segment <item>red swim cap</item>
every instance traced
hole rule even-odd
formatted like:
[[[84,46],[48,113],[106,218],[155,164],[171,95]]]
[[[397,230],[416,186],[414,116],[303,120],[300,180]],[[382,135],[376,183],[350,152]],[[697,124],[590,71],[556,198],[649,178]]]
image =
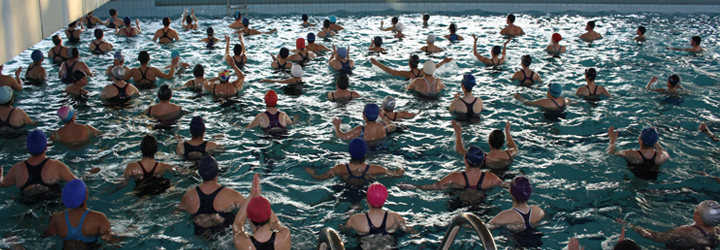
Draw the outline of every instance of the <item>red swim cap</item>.
[[[248,218],[252,221],[256,223],[260,223],[265,222],[269,220],[271,215],[271,207],[269,201],[263,197],[259,196],[251,199],[246,209]]]
[[[555,32],[552,36],[552,40],[558,42],[562,40],[562,36],[560,34],[556,33]]]
[[[301,38],[298,38],[296,41],[296,47],[297,49],[301,49],[305,48],[305,39]]]
[[[382,184],[380,183],[375,183],[371,185],[370,186],[367,191],[367,200],[369,205],[376,208],[381,208],[387,200],[388,196],[387,188]]]
[[[276,106],[278,99],[277,93],[273,90],[270,90],[266,92],[264,99],[265,102],[268,107],[272,107]]]

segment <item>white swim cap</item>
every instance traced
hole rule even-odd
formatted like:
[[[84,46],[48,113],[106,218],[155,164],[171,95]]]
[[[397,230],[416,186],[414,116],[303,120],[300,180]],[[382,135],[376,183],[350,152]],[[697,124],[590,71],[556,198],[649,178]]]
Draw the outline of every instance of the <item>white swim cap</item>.
[[[402,23],[397,23],[395,27],[397,30],[402,32],[404,29],[404,25],[403,27]]]
[[[423,70],[426,75],[432,76],[434,73],[436,69],[436,65],[432,60],[428,60],[424,63]]]
[[[699,204],[697,208],[700,215],[701,219],[706,226],[711,226],[713,227],[720,224],[720,205],[718,202],[710,200],[705,200]]]
[[[436,41],[436,36],[432,34],[431,34],[427,36],[427,42],[432,44],[433,43]]]
[[[124,68],[121,66],[116,66],[112,68],[112,73],[113,77],[119,80],[120,80],[124,79],[125,73],[126,73]]]
[[[301,66],[297,64],[294,64],[291,69],[291,73],[293,77],[302,77],[303,73],[303,70]]]
[[[391,96],[386,96],[383,100],[382,107],[384,110],[390,112],[394,110],[396,103],[395,98]]]

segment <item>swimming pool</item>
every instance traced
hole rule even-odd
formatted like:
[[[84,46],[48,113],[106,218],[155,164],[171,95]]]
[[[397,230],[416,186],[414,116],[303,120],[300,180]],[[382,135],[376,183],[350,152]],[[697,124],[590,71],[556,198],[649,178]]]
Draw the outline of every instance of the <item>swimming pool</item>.
[[[399,190],[397,183],[428,184],[462,167],[462,159],[454,151],[454,139],[447,107],[459,86],[461,74],[472,73],[478,78],[479,88],[473,92],[485,101],[482,122],[463,125],[464,142],[489,150],[485,139],[492,129],[500,129],[508,119],[520,151],[509,173],[523,172],[533,182],[534,194],[529,201],[545,209],[544,249],[561,249],[574,234],[591,250],[612,242],[622,226],[612,221],[617,216],[658,231],[691,221],[693,207],[704,199],[719,200],[718,185],[709,178],[696,176],[688,170],[697,170],[720,176],[720,148],[696,129],[698,121],[720,121],[717,40],[718,15],[603,14],[591,15],[574,13],[521,15],[516,23],[528,33],[507,45],[509,61],[498,70],[487,69],[472,56],[472,34],[479,35],[479,53],[487,56],[491,45],[501,45],[504,39],[497,34],[504,25],[504,16],[485,13],[460,16],[432,16],[430,28],[423,28],[419,14],[401,16],[408,38],[398,41],[378,29],[381,19],[388,23],[391,16],[355,16],[339,18],[346,30],[329,42],[318,40],[318,44],[349,46],[356,66],[350,88],[364,97],[344,105],[329,102],[324,95],[335,88],[332,74],[326,63],[327,55],[306,66],[302,95],[287,95],[280,84],[259,83],[259,79],[288,77],[271,71],[269,53],[277,53],[282,46],[293,48],[295,39],[320,29],[300,29],[298,16],[253,18],[250,25],[262,31],[277,28],[279,33],[245,38],[249,62],[243,70],[247,78],[238,104],[226,105],[188,91],[175,91],[173,102],[194,113],[183,118],[174,132],[187,137],[189,119],[197,114],[206,120],[209,135],[226,134],[217,141],[228,148],[227,152],[215,156],[223,167],[219,182],[248,195],[253,173],[263,173],[263,191],[281,220],[291,229],[295,249],[312,249],[317,241],[316,233],[326,226],[336,228],[347,220],[352,203],[335,197],[333,189],[339,180],[314,181],[302,168],[314,167],[321,173],[348,160],[347,143],[333,135],[331,119],[340,116],[346,129],[361,124],[364,102],[380,103],[385,95],[394,95],[398,101],[396,110],[421,111],[419,116],[404,123],[409,129],[389,136],[388,151],[369,156],[369,162],[391,168],[404,167],[406,177],[380,180],[391,190],[386,208],[401,213],[420,234],[399,236],[400,249],[436,248],[451,219],[466,209],[448,210],[448,195],[437,191]],[[230,235],[209,243],[194,236],[188,214],[174,212],[184,192],[200,182],[190,177],[175,177],[169,190],[155,197],[139,199],[132,193],[132,185],[115,190],[126,164],[140,159],[139,142],[146,133],[153,133],[161,144],[157,159],[176,165],[185,164],[173,151],[176,144],[171,133],[148,129],[152,121],[140,113],[157,100],[154,90],[144,91],[130,109],[108,109],[99,102],[99,92],[109,81],[105,76],[95,76],[86,89],[92,91],[88,103],[74,103],[79,119],[109,134],[76,152],[59,145],[51,146],[47,156],[64,161],[77,176],[96,166],[104,169],[87,182],[91,190],[88,206],[109,216],[114,232],[129,236],[121,243],[123,248],[205,249],[233,247]],[[122,49],[129,67],[138,67],[136,56],[140,50],[150,50],[152,67],[168,66],[171,49],[180,50],[183,62],[205,65],[207,75],[214,76],[224,66],[222,49],[206,50],[200,41],[207,26],[213,26],[218,37],[229,33],[230,18],[201,20],[199,31],[179,31],[182,41],[169,45],[159,45],[149,40],[161,24],[159,19],[143,20],[143,35],[137,38],[120,38],[107,34],[105,39]],[[637,135],[645,125],[655,125],[672,159],[663,165],[658,181],[639,180],[629,172],[623,159],[606,155],[608,126],[620,127],[619,149],[637,148]],[[525,106],[511,97],[518,92],[530,100],[545,96],[546,87],[523,89],[508,80],[520,66],[520,57],[527,53],[534,57],[533,69],[547,82],[563,83],[564,95],[580,103],[568,109],[568,119],[554,124],[545,120],[538,109]],[[26,207],[9,198],[0,206],[3,235],[14,231],[29,249],[60,249],[62,244],[58,238],[40,239],[52,212],[63,210],[62,205]],[[392,68],[406,69],[410,52],[438,62],[447,56],[455,59],[436,71],[447,87],[438,101],[421,99],[403,90],[408,81],[395,78],[370,65],[371,56]],[[72,101],[60,94],[66,85],[60,83],[56,70],[45,60],[50,80],[46,86],[27,86],[18,94],[16,106],[24,109],[46,133],[61,127],[54,111]],[[302,121],[282,139],[268,139],[260,129],[245,130],[233,124],[246,125],[265,107],[261,97],[271,88],[280,93],[279,110],[300,115]],[[685,80],[681,83],[692,92],[679,107],[660,103],[662,96],[642,90],[652,75],[665,77],[674,71]],[[586,103],[570,93],[584,84],[582,72],[587,67],[599,68],[598,84],[606,86],[615,98],[596,105]],[[444,37],[451,21],[466,40],[454,45],[441,38],[437,44],[448,51],[429,56],[417,52],[430,32]],[[23,138],[1,139],[0,164],[6,168],[27,157]],[[512,204],[506,189],[489,190],[486,209],[478,213],[485,222]],[[82,34],[81,57],[99,75],[112,63],[112,55],[91,56],[87,48],[92,32]],[[708,52],[698,57],[662,49],[666,46],[686,47],[692,35],[701,35]],[[554,59],[543,51],[552,32],[563,33],[569,53]],[[579,36],[588,20],[598,20],[597,29],[606,38],[590,45],[573,38]],[[384,36],[387,55],[369,56],[365,50],[375,35]],[[5,64],[5,73],[30,63],[30,49]],[[638,24],[646,25],[651,42],[640,46],[631,41]],[[189,68],[171,80],[156,83],[180,86],[193,77]],[[463,235],[461,249],[473,249],[480,244]],[[493,231],[500,248],[510,246],[500,230]],[[645,246],[658,246],[630,231],[627,235]],[[0,190],[1,197],[19,197],[16,187]],[[46,53],[53,44],[49,38],[34,46]],[[357,245],[353,236],[343,236],[349,245]],[[720,124],[709,124],[711,131],[719,131]]]

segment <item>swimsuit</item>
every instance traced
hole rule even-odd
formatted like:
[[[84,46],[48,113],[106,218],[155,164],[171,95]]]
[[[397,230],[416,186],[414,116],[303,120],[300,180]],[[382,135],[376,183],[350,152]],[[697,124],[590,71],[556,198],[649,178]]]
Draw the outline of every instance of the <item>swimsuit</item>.
[[[370,167],[370,165],[368,164],[366,164],[366,168],[365,169],[360,176],[356,176],[352,174],[352,170],[350,169],[349,164],[346,164],[346,168],[348,172],[348,179],[357,179],[366,180],[365,176],[368,171]]]
[[[471,186],[469,183],[469,181],[466,172],[462,172],[462,174],[464,178],[466,183],[465,185],[465,189],[475,189],[482,190],[482,185],[486,172],[482,172],[482,173],[476,185],[475,186]]]
[[[395,114],[393,118],[389,118],[391,117],[387,116],[387,113],[384,114],[384,116],[392,121],[395,121],[397,118],[397,114],[399,113],[395,112]]]
[[[46,158],[41,162],[37,165],[31,165],[26,161],[24,161],[25,165],[28,175],[27,181],[20,189],[24,191],[29,187],[33,185],[41,185],[47,187],[51,189],[55,188],[59,188],[59,184],[50,185],[44,182],[42,178],[42,171],[49,158]]]
[[[92,45],[93,43],[96,47],[95,49],[91,51],[94,54],[103,54],[106,52],[102,50],[101,50],[100,46],[106,42],[102,41],[101,40],[100,44],[96,44],[93,40]]]
[[[40,82],[44,81],[40,79],[36,79],[28,76],[28,73],[31,72],[34,67],[40,65],[34,63],[30,65],[26,71],[26,79],[31,82]]]
[[[309,52],[305,52],[307,53],[303,56],[303,54],[299,52],[298,53],[301,57],[301,59],[302,57],[301,62],[308,62],[309,60]]]
[[[431,85],[431,83],[427,81],[427,78],[423,78],[423,80],[425,80],[427,88],[427,91],[422,94],[427,95],[434,93],[435,85],[437,79],[434,79],[432,83]]]
[[[147,72],[149,71],[150,67],[147,67],[144,73],[139,67],[138,70],[139,70],[141,74],[141,78],[137,81],[138,83],[144,80],[145,80],[149,83],[151,83],[155,82],[147,78]]]
[[[334,93],[332,92],[331,91],[332,101],[336,101],[335,96],[334,98]],[[346,101],[352,100],[353,96],[352,98],[352,93],[351,93],[348,100]]]
[[[342,62],[341,60],[337,60],[341,63],[342,67],[338,71],[340,75],[352,75],[352,69],[350,65],[349,64],[349,60],[345,61],[347,62]]]
[[[134,34],[132,27],[129,27],[130,28],[130,32],[127,31],[127,29],[128,27],[124,28],[123,31],[124,31],[126,36],[130,37],[133,36],[133,32]]]
[[[12,108],[5,120],[5,121],[0,120],[0,128],[5,127],[11,128],[11,129],[15,130],[19,130],[23,128],[24,126],[24,124],[23,124],[19,126],[14,126],[10,124],[10,119],[15,109],[16,108]]]
[[[279,62],[280,61],[276,61],[278,68],[278,69],[282,70],[286,68],[287,61],[285,61],[281,66]]]
[[[157,161],[149,173],[140,161],[136,162],[140,165],[143,172],[143,179],[135,179],[136,185],[134,189],[137,193],[136,194],[137,196],[142,197],[152,195],[156,195],[162,193],[170,187],[170,180],[162,178],[155,177],[155,171],[159,163]]]
[[[92,19],[89,17],[85,16],[85,17],[87,21],[86,27],[89,28],[93,28],[97,25],[93,23],[92,24]]]
[[[532,212],[531,206],[527,213],[522,213],[519,209],[513,208],[512,210],[519,214],[522,218],[526,228],[522,231],[514,234],[514,237],[518,245],[522,247],[538,247],[542,245],[541,237],[542,239],[542,234],[537,231],[530,223],[530,219]]]
[[[74,82],[73,75],[73,71],[74,65],[79,61],[75,61],[72,65],[70,65],[66,62],[65,64],[66,68],[65,76],[60,80],[64,83],[72,83]]]
[[[378,234],[385,235],[389,233],[386,230],[386,221],[388,216],[388,212],[385,212],[382,223],[381,223],[380,227],[375,227],[369,217],[368,213],[365,213],[367,221],[368,221],[369,229],[369,234]]]
[[[52,58],[54,63],[58,64],[63,62],[67,60],[68,60],[68,58],[61,55],[63,49],[62,46],[58,52],[55,52],[54,47],[52,50],[54,53],[53,58]],[[59,57],[60,60],[56,59]]]
[[[78,37],[74,37],[74,30],[67,29],[66,31],[68,32],[69,36],[66,38],[68,38],[68,42],[72,43],[76,43],[80,42],[80,38]]]
[[[111,17],[110,22],[107,26],[107,27],[112,29],[116,28],[116,26],[114,22],[114,20],[116,19],[112,18]]]
[[[173,42],[173,38],[170,38],[167,34],[170,30],[169,28],[166,32],[164,29],[160,29],[163,31],[163,35],[158,39],[160,40],[164,38],[166,38],[170,40],[170,42]]]
[[[410,73],[413,74],[414,78],[418,78],[423,74],[419,71],[421,70],[418,70],[418,74],[416,74],[411,70],[413,69],[411,69]]]
[[[213,87],[213,91],[212,92],[214,96],[216,95],[215,92],[216,87],[220,84],[223,84],[221,83],[217,84],[216,83]],[[237,88],[237,86],[233,84],[234,88],[235,86],[236,92],[236,96],[239,91]]]
[[[86,217],[90,210],[86,210],[83,214],[79,223],[77,227],[72,227],[71,223],[69,218],[68,211],[65,211],[65,215],[67,230],[67,235],[62,240],[74,240],[81,241],[84,243],[93,243],[98,240],[98,236],[91,237],[87,237],[82,234],[82,226]]]
[[[274,250],[274,245],[276,236],[276,232],[273,232],[269,240],[265,242],[259,242],[252,236],[250,236],[251,241],[256,250]]]
[[[189,142],[184,142],[183,147],[184,145],[184,157],[187,159],[195,160],[207,155],[206,148],[207,141],[205,141],[200,144],[196,146],[194,146],[188,143]],[[202,155],[199,157],[191,157],[190,154],[195,152],[199,153]]]
[[[474,105],[478,99],[477,96],[471,103],[467,103],[464,99],[460,98],[459,98],[466,106],[465,120],[470,120],[478,115],[478,114],[474,112]]]
[[[586,86],[588,90],[588,96],[585,97],[588,99],[599,100],[600,98],[598,94],[597,96],[597,91],[599,86],[597,84],[594,89],[595,90],[591,92],[589,86]]]
[[[455,43],[458,39],[458,35],[456,34],[450,34],[450,42]]]
[[[302,27],[307,28],[310,26],[309,22],[306,26],[306,24],[302,24],[301,23]]]
[[[526,81],[530,81],[530,84],[534,84],[536,82],[533,79],[534,72],[532,70],[529,77],[527,76],[524,70],[521,70],[524,76],[524,79],[520,81],[521,85],[522,83],[526,83]]]
[[[235,60],[234,56],[233,59],[233,60],[236,67],[240,69],[244,67],[244,64],[245,62],[242,55],[240,57],[240,61]]]
[[[210,194],[203,193],[199,186],[196,189],[200,203],[198,210],[193,216],[204,214],[217,214],[224,218],[223,224],[214,227],[208,228],[203,228],[193,222],[195,228],[193,232],[197,235],[203,234],[207,232],[212,232],[223,231],[229,226],[233,224],[236,215],[233,213],[227,213],[217,212],[214,207],[214,201],[219,193],[224,187],[223,185]]]
[[[545,117],[549,120],[554,121],[559,121],[559,117],[560,118],[566,119],[566,114],[564,111],[566,104],[563,98],[562,104],[564,105],[560,106],[555,100],[551,99],[550,100],[557,106],[557,110],[545,110],[544,113]]]
[[[118,93],[115,97],[109,98],[108,97],[108,101],[115,102],[125,102],[131,99],[131,95],[130,97],[127,93],[127,88],[128,84],[127,83],[124,87],[120,87],[116,85],[113,83],[112,85],[117,88]]]
[[[263,112],[265,113],[269,120],[269,125],[263,129],[267,131],[269,130],[277,128],[282,129],[286,129],[286,127],[281,124],[279,120],[279,117],[281,113],[282,112],[278,111],[274,114],[272,114],[267,111]]]

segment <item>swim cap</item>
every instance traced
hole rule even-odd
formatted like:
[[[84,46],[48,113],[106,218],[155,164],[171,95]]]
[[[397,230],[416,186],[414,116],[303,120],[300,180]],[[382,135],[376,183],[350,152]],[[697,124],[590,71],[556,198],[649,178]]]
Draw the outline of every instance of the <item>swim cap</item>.
[[[209,36],[213,36],[214,34],[214,28],[210,27],[208,27],[206,31],[207,35]]]
[[[513,198],[518,201],[523,202],[529,200],[532,193],[532,187],[529,181],[526,177],[519,176],[513,179],[510,184],[510,191]]]
[[[433,75],[436,69],[436,64],[431,60],[427,60],[424,64],[423,69],[424,73],[431,76]]]
[[[46,150],[47,148],[47,139],[44,133],[40,130],[35,130],[31,132],[30,132],[26,138],[26,146],[30,154],[36,155],[40,154]]]
[[[585,70],[585,76],[590,80],[595,80],[597,76],[597,72],[595,68],[590,68]]]
[[[97,38],[95,39],[100,39],[102,38],[104,33],[102,29],[98,28],[94,30],[94,36]]]
[[[367,200],[369,205],[375,208],[381,208],[384,204],[386,201],[388,197],[388,193],[387,189],[383,184],[379,183],[374,183],[369,186],[369,187],[367,191]]]
[[[522,60],[522,64],[526,66],[530,66],[532,63],[532,57],[529,55],[524,55],[521,60]]]
[[[13,91],[11,87],[9,86],[0,86],[0,104],[6,104],[10,102],[12,100],[13,96]]]
[[[77,81],[81,80],[87,76],[85,72],[79,70],[75,70],[73,73],[73,82],[77,82]]]
[[[338,55],[342,58],[346,58],[348,53],[347,50],[347,48],[343,47],[341,47],[337,49],[337,51]]]
[[[491,51],[492,53],[496,55],[500,55],[502,51],[502,47],[498,46],[493,46],[492,50]]]
[[[273,90],[268,90],[265,95],[264,100],[266,104],[267,107],[274,107],[276,106],[278,101],[278,97],[277,93]]]
[[[74,54],[80,51],[76,50],[78,49],[74,47],[69,47],[67,51],[68,58],[74,58],[78,56],[76,55]]]
[[[192,118],[190,125],[190,131],[192,136],[202,136],[205,131],[205,124],[202,118],[198,116],[196,116]]]
[[[668,76],[668,82],[673,86],[677,85],[681,81],[680,77],[676,74],[675,74]]]
[[[314,42],[316,38],[314,33],[308,33],[307,36],[307,40],[309,43],[313,43]]]
[[[236,11],[234,15],[234,16],[236,20],[241,18],[241,13],[238,11]]]
[[[243,26],[248,27],[249,25],[249,19],[246,17],[242,19],[242,22]]]
[[[112,68],[112,73],[113,77],[119,80],[120,80],[124,79],[125,73],[126,73],[124,68],[121,66],[116,66]]]
[[[173,58],[173,59],[180,56],[180,54],[178,50],[172,50],[171,53],[171,58]]]
[[[424,13],[423,16],[423,20],[427,21],[428,19],[429,21],[430,15],[428,13]]]
[[[272,212],[270,203],[267,199],[261,196],[257,196],[252,198],[248,203],[246,210],[248,219],[249,219],[253,222],[258,223],[263,223],[269,220],[271,216],[271,212]]]
[[[303,73],[303,71],[302,67],[298,64],[294,64],[291,69],[291,73],[293,77],[302,77]]]
[[[464,75],[461,82],[462,84],[462,86],[464,86],[466,90],[471,91],[474,86],[477,85],[475,77],[473,75],[467,74],[469,75]]]
[[[428,34],[426,41],[427,39],[427,42],[432,44],[433,43],[436,41],[436,36],[432,34],[430,34],[429,36]]]
[[[296,47],[299,51],[299,49],[304,49],[305,47],[305,39],[301,38],[298,38],[296,41]]]
[[[31,54],[31,58],[33,61],[34,62],[38,62],[42,60],[44,56],[42,52],[39,50],[34,50]]]
[[[376,104],[372,103],[367,103],[364,108],[363,115],[364,113],[365,116],[369,121],[373,121],[377,120],[380,110],[378,106]]]
[[[332,14],[329,18],[329,21],[334,24],[335,22],[336,24],[337,18],[337,17],[333,15]]]
[[[303,21],[307,21],[309,18],[310,17],[306,14],[302,14],[301,20],[302,18]]]
[[[633,240],[627,239],[618,242],[613,249],[614,250],[642,250],[642,248],[636,243]]]
[[[199,160],[198,165],[198,173],[201,177],[203,181],[209,181],[215,179],[218,175],[219,171],[219,167],[217,161],[211,156],[204,156]]]
[[[378,36],[374,37],[374,38],[373,42],[376,47],[381,47],[381,46],[383,42],[382,38]]]
[[[57,115],[63,122],[67,122],[71,120],[74,116],[74,108],[71,106],[63,106],[57,111]]]
[[[384,110],[390,112],[394,110],[396,103],[396,101],[394,97],[390,96],[386,96],[383,100],[382,106]]]
[[[657,142],[659,139],[659,135],[656,129],[651,127],[647,127],[642,130],[641,135],[641,140],[645,146],[654,146]]]
[[[560,84],[554,83],[552,83],[548,85],[549,89],[549,91],[552,97],[557,98],[561,96],[562,92],[562,87]]]
[[[117,51],[116,53],[115,51],[114,58],[121,62],[124,62],[124,56],[123,56],[121,51]]]
[[[88,190],[85,183],[80,179],[74,179],[65,184],[62,191],[62,199],[63,203],[66,207],[70,209],[77,208],[85,202]]]
[[[720,224],[720,205],[718,202],[710,200],[705,200],[698,205],[697,209],[699,213],[704,224],[708,225],[713,227]]]
[[[409,62],[414,68],[418,68],[417,67],[419,63],[419,57],[416,55],[411,55],[409,61]]]
[[[556,42],[558,42],[562,40],[562,36],[558,33],[554,33],[553,35],[552,33],[552,40]]]
[[[395,29],[401,32],[404,30],[404,25],[403,27],[402,23],[398,23],[395,25]]]
[[[131,20],[130,17],[126,16],[123,20],[124,24],[127,26],[129,26],[131,24]]]
[[[225,69],[219,72],[218,77],[221,82],[228,82],[230,78],[230,74],[229,70]]]
[[[469,147],[468,147],[464,156],[464,158],[468,163],[470,166],[474,167],[478,167],[484,164],[485,160],[485,154],[481,148],[476,146],[471,146]]]
[[[280,49],[279,56],[282,58],[287,58],[289,55],[289,51],[288,49],[283,47],[283,48]]]
[[[362,157],[365,157],[367,150],[367,146],[365,141],[361,138],[355,138],[350,142],[349,147],[349,152],[352,158],[352,159],[356,159],[359,160],[364,158]]]

